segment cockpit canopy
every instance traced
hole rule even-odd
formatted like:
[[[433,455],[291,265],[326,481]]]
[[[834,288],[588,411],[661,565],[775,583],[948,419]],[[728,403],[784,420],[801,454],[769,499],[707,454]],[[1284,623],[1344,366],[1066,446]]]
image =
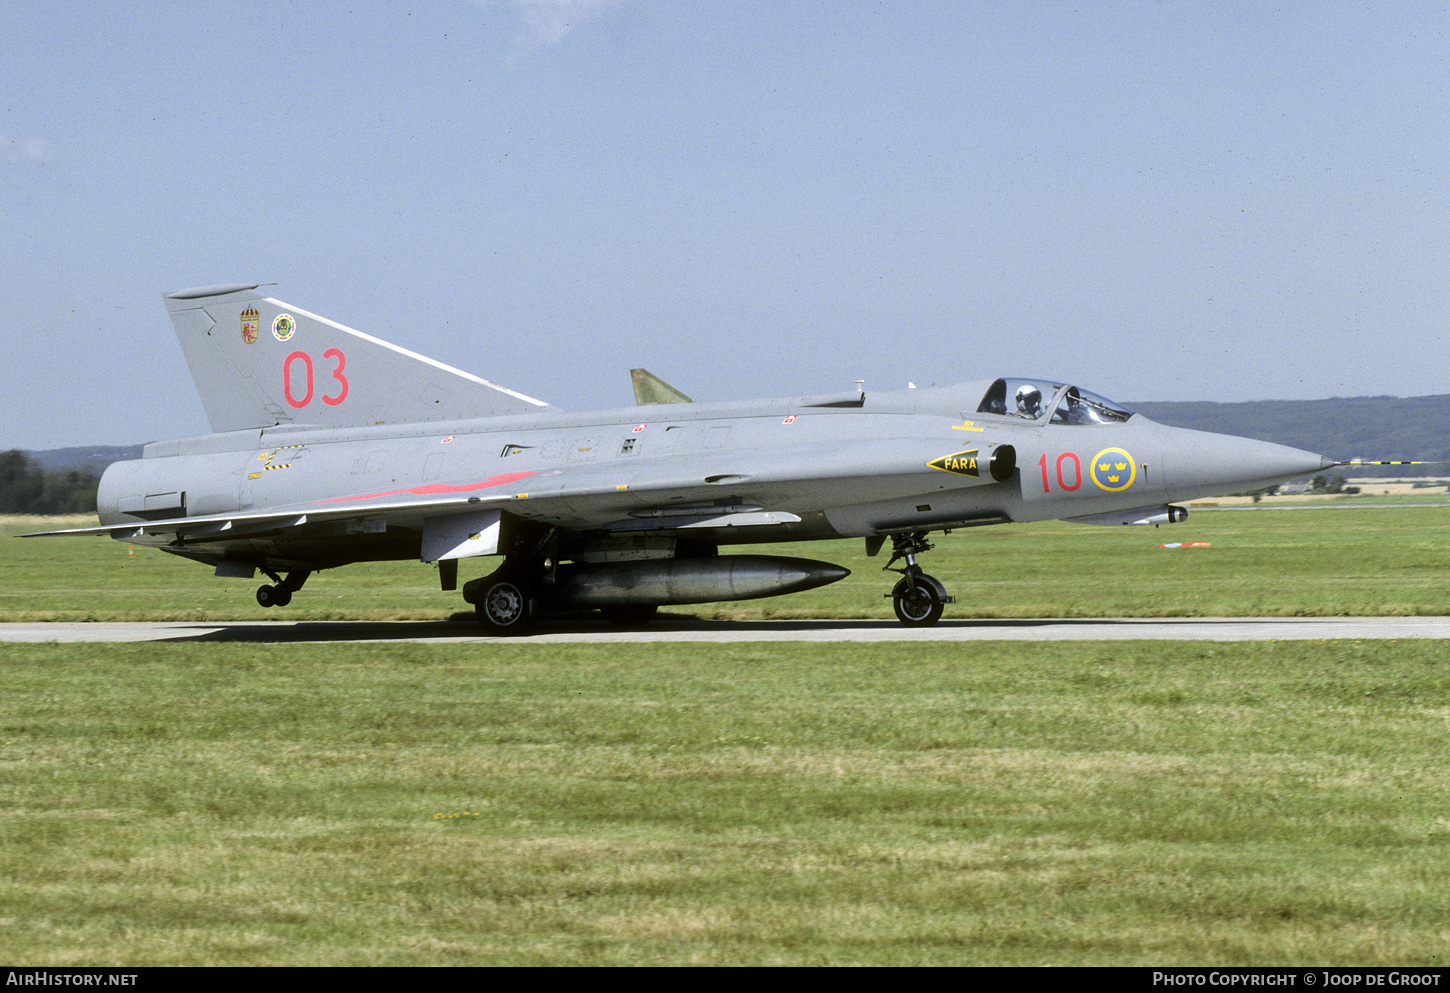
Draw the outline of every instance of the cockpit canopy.
[[[1052,424],[1084,425],[1126,422],[1135,413],[1121,405],[1086,390],[1048,380],[1025,378],[1000,378],[991,383],[977,412],[1010,416],[1031,420],[1042,420],[1050,409]]]

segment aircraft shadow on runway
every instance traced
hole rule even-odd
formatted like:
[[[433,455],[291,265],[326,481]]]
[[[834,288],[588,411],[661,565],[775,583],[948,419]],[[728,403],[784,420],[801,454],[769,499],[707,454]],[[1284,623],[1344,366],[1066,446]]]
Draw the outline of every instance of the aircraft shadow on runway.
[[[196,624],[197,634],[172,636],[157,641],[172,643],[199,642],[245,643],[269,643],[415,641],[498,641],[485,635],[471,616],[445,621],[306,621],[284,624]],[[764,632],[776,637],[797,633],[808,636],[834,631],[889,631],[902,634],[900,626],[886,619],[847,620],[839,619],[817,619],[719,621],[665,616],[644,627],[631,630],[614,627],[586,614],[580,617],[564,617],[537,625],[530,641],[553,634],[609,636],[609,640],[628,640],[629,634],[658,637],[677,633],[712,633],[727,637]],[[937,627],[944,630],[1006,629],[1011,630],[1048,627],[1074,628],[1122,626],[1132,620],[1105,618],[983,619],[942,620]]]

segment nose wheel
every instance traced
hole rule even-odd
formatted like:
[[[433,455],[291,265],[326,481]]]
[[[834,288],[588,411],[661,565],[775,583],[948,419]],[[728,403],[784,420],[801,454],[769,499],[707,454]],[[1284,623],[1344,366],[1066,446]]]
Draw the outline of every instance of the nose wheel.
[[[933,547],[926,539],[927,531],[892,535],[893,556],[884,569],[901,573],[903,577],[895,586],[890,594],[896,616],[903,625],[915,627],[931,626],[938,622],[942,615],[945,605],[954,602],[940,581],[922,571],[916,560],[917,555],[929,550]],[[897,560],[905,560],[904,568],[892,569]]]
[[[923,573],[901,579],[890,594],[898,621],[907,626],[929,626],[935,624],[942,616],[945,604],[952,600],[945,592],[944,586],[934,577]]]

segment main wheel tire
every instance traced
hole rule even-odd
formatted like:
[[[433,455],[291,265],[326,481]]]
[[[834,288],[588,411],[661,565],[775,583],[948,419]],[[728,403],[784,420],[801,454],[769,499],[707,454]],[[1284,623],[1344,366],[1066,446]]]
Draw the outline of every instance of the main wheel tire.
[[[931,626],[941,618],[944,608],[946,595],[944,586],[932,576],[922,574],[903,578],[892,590],[893,605],[898,621],[907,626]]]
[[[527,589],[520,583],[505,578],[488,583],[477,600],[476,612],[479,623],[489,634],[506,635],[518,634],[527,629],[533,621],[534,605]]]
[[[292,591],[281,585],[269,585],[260,586],[256,593],[257,603],[263,607],[286,607],[292,599]]]
[[[625,629],[634,629],[646,627],[655,617],[658,611],[658,605],[647,605],[639,606],[633,605],[601,608],[601,613],[606,622],[615,627]]]

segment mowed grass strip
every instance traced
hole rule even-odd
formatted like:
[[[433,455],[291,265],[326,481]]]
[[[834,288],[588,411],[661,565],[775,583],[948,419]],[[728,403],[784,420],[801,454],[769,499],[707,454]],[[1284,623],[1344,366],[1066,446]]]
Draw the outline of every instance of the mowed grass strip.
[[[1163,527],[1098,527],[1059,522],[970,529],[932,538],[938,547],[920,558],[924,568],[943,581],[957,601],[946,608],[946,618],[989,617],[1446,615],[1450,610],[1450,507],[1195,511],[1187,523]],[[458,594],[439,591],[437,568],[416,562],[363,563],[315,574],[287,608],[262,609],[254,601],[255,582],[215,578],[204,565],[105,538],[0,539],[0,621],[443,619],[471,612]],[[853,571],[846,580],[814,591],[754,601],[667,608],[666,613],[721,619],[892,617],[888,593],[897,577],[881,571],[889,556],[867,557],[860,540],[724,548],[725,554],[763,552],[835,561]],[[496,569],[497,558],[464,562],[461,580]],[[11,532],[65,526],[68,521],[11,521]],[[1167,549],[1168,542],[1208,542],[1211,547]]]
[[[1440,641],[1311,643],[1006,643],[882,645],[0,645],[0,959],[35,965],[123,964],[1443,964],[1450,933],[1450,651]]]

